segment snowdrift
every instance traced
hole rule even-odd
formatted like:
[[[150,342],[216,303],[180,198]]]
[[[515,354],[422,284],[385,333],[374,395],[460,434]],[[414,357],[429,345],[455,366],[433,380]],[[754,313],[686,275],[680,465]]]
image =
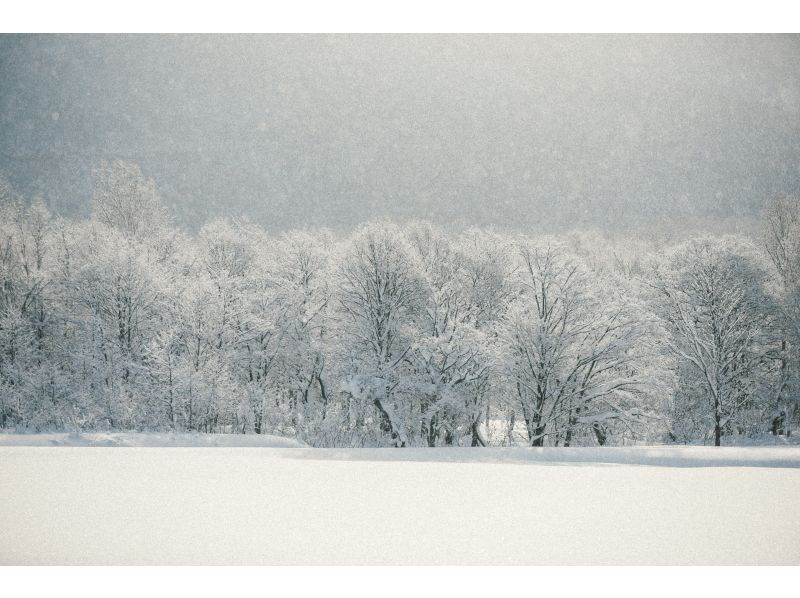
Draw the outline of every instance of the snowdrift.
[[[53,433],[31,434],[0,434],[0,446],[12,446],[49,447],[54,446],[77,447],[249,447],[272,448],[293,448],[306,446],[298,440],[270,435],[175,433],[116,433]]]
[[[579,465],[623,465],[677,467],[761,467],[800,468],[800,447],[709,447],[687,446],[641,446],[637,447],[576,447],[514,448],[510,447],[472,448],[464,447],[442,448],[389,448],[367,449],[311,449],[281,453],[285,457],[352,461],[395,461],[473,463]]]
[[[580,447],[557,447],[535,448],[518,447],[380,448],[312,448],[295,439],[269,435],[206,434],[190,433],[44,433],[40,434],[0,434],[0,446],[57,447],[73,447],[236,448],[293,449],[285,451],[271,451],[269,456],[281,458],[348,461],[393,461],[471,463],[581,465],[625,465],[679,467],[781,467],[800,468],[800,446],[754,446],[725,447],[693,446]]]

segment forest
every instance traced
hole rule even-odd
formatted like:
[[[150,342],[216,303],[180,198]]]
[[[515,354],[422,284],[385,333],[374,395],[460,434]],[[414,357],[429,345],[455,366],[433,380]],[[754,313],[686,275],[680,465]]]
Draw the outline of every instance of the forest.
[[[720,445],[762,443],[767,436],[789,437],[800,422],[800,197],[767,197],[759,234],[693,235],[671,241],[632,235],[615,239],[583,229],[555,236],[534,228],[523,234],[484,228],[457,229],[426,221],[368,222],[345,234],[315,227],[274,234],[245,220],[214,220],[192,234],[175,225],[155,186],[134,162],[114,161],[93,170],[92,214],[86,219],[54,216],[40,199],[22,197],[7,183],[0,184],[0,428],[8,432],[67,431],[167,431],[280,435],[323,447],[436,446],[584,446],[674,443]]]

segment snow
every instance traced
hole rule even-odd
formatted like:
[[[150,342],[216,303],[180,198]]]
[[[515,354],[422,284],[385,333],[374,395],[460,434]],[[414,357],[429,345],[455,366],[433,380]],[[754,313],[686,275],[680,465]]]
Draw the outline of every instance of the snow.
[[[155,447],[156,436],[117,435],[144,447],[50,446],[0,446],[0,564],[716,564],[800,564],[800,514],[795,507],[800,491],[800,449],[793,447],[735,448],[676,447],[573,449],[331,449],[234,447],[217,450],[201,447]]]
[[[399,455],[395,449],[310,449],[285,454],[297,458],[319,458],[350,461],[394,461],[505,464],[550,465],[621,465],[677,467],[749,467],[800,468],[800,448],[774,447],[767,448],[741,447],[737,448],[719,447],[684,447],[670,446],[666,447],[526,448],[462,447],[432,449],[428,448],[406,448]]]
[[[107,432],[105,433],[51,433],[29,434],[0,434],[0,446],[55,446],[86,447],[235,447],[292,448],[306,446],[298,440],[271,435],[217,434],[185,433],[131,433]]]

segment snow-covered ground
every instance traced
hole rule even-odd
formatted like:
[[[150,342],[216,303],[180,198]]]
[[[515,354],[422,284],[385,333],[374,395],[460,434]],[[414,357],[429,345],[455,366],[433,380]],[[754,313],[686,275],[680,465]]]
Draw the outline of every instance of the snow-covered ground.
[[[294,439],[270,435],[178,433],[150,433],[104,432],[99,433],[51,433],[29,434],[0,434],[0,446],[42,446],[93,447],[251,447],[274,448],[295,448],[306,446]]]
[[[1,564],[105,563],[300,564],[480,564],[593,564],[800,564],[800,449],[793,447],[744,448],[676,447],[577,449],[329,449],[236,447],[233,440],[216,440],[222,451],[194,446],[177,449],[178,437],[164,438],[173,444],[159,449],[153,436],[124,435],[121,448],[90,446],[12,446],[18,439],[0,438],[0,552]],[[63,438],[48,434],[39,444]]]

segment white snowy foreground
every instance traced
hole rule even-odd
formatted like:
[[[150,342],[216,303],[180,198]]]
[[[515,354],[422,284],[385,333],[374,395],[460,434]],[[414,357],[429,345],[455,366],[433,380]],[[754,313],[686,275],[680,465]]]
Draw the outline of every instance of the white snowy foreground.
[[[136,433],[116,432],[104,433],[52,433],[30,434],[0,434],[0,446],[41,446],[90,447],[251,447],[274,448],[295,448],[306,446],[294,439],[270,435],[218,434],[184,433]]]
[[[0,564],[732,564],[800,564],[800,448],[647,447],[580,449],[355,449],[263,448],[295,446],[294,441],[273,437],[216,436],[215,440],[188,435],[0,435]]]

